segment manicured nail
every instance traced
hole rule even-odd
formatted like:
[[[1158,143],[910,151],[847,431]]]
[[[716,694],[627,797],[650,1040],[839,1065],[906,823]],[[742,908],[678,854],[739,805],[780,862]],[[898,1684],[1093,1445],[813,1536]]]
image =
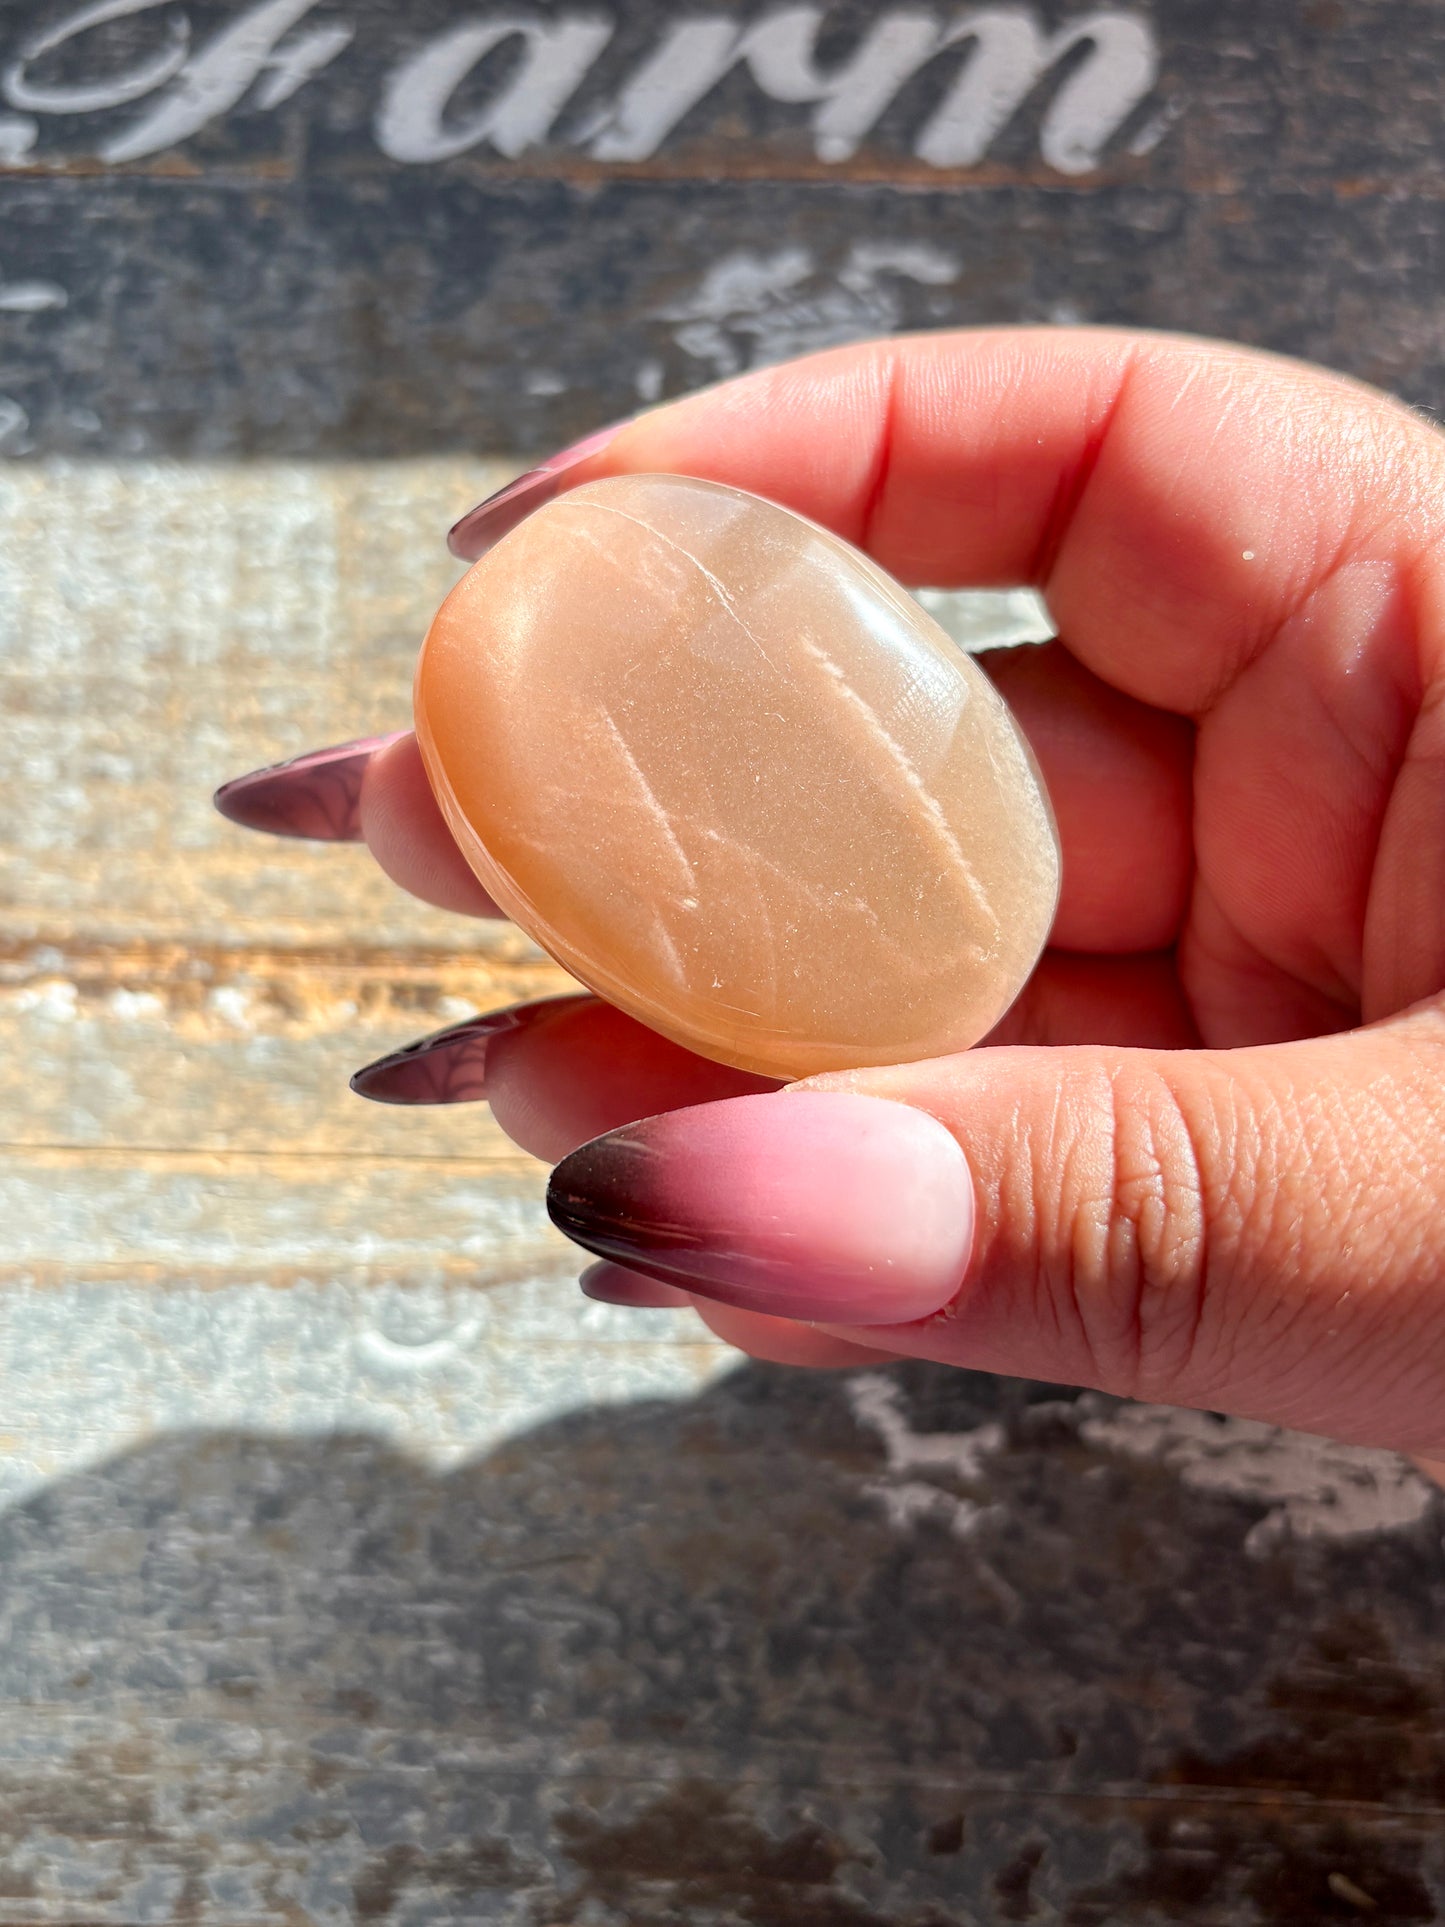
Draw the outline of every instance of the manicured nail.
[[[688,1294],[677,1287],[606,1262],[600,1262],[587,1268],[578,1281],[584,1295],[598,1302],[632,1308],[690,1308],[692,1301]]]
[[[278,835],[326,841],[361,841],[359,806],[363,777],[372,756],[409,732],[398,731],[385,735],[360,739],[310,752],[284,763],[259,770],[230,781],[215,792],[213,804],[223,816],[243,827]]]
[[[487,1056],[493,1041],[504,1033],[519,1030],[539,1018],[556,1014],[562,1006],[589,1000],[579,997],[561,997],[513,1007],[472,1018],[426,1036],[363,1067],[352,1076],[349,1087],[359,1095],[378,1102],[406,1105],[433,1105],[480,1101],[485,1098]]]
[[[549,1185],[548,1208],[555,1225],[600,1258],[731,1306],[814,1323],[889,1325],[928,1317],[952,1300],[962,1281],[972,1242],[974,1211],[971,1175],[955,1138],[929,1114],[888,1100],[846,1093],[803,1090],[730,1099],[652,1117],[595,1139],[561,1160]]]
[[[448,546],[452,554],[469,563],[478,559],[536,509],[559,494],[565,473],[607,445],[626,423],[617,422],[564,449],[539,466],[520,475],[485,500],[458,521],[448,533]]]

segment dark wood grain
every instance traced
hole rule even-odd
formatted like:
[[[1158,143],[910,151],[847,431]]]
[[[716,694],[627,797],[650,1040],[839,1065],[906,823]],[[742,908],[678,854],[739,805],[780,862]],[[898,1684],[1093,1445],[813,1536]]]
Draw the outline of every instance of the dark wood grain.
[[[1124,1450],[1112,1404],[920,1367],[838,1381],[748,1366],[694,1399],[585,1412],[545,1424],[443,1477],[370,1440],[180,1435],[63,1482],[1,1520],[0,1920],[501,1923],[532,1927],[962,1927],[1002,1920],[1074,1926],[1436,1921],[1445,1902],[1445,1725],[1439,1499],[1387,1533],[1286,1532],[1252,1555],[1242,1542],[1270,1505],[1200,1483],[1206,1458]],[[934,1502],[901,1531],[887,1504],[907,1482]],[[900,1422],[888,1447],[876,1423],[881,1408]],[[88,1904],[62,1914],[63,1881]],[[929,1470],[901,1461],[933,1446]]]
[[[1445,72],[1445,14],[1430,0],[1164,0],[1102,14],[1148,41],[1147,74],[1102,41],[1066,44],[1082,7],[1004,8],[1014,41],[967,42],[917,66],[841,156],[821,103],[782,99],[789,87],[837,88],[865,34],[907,11],[849,4],[820,9],[816,58],[779,70],[779,9],[718,6],[701,15],[625,0],[585,13],[605,41],[530,138],[485,124],[488,109],[535,94],[559,65],[514,35],[458,83],[431,138],[469,143],[448,158],[417,157],[382,111],[417,52],[504,12],[432,0],[398,10],[386,0],[292,0],[283,33],[276,8],[206,0],[150,9],[22,57],[81,12],[73,0],[12,0],[0,18],[14,107],[1,119],[0,390],[6,451],[327,454],[535,449],[738,367],[849,336],[946,323],[1084,320],[1206,331],[1324,360],[1433,408],[1445,373],[1438,301],[1445,236],[1438,95]],[[702,21],[763,37],[774,58],[735,61],[687,111],[684,88],[644,158],[617,159],[616,106],[671,32]],[[968,164],[937,160],[937,117],[953,85],[988,66],[1018,103],[984,139],[976,112]],[[185,28],[190,67],[129,103],[85,113],[45,111],[160,59]],[[1093,62],[1113,127],[1082,150],[1066,91]],[[219,62],[239,99],[185,119],[176,102]],[[297,47],[321,63],[279,106],[266,104]],[[218,36],[269,17],[252,55],[216,53]],[[557,28],[585,14],[549,5],[528,17]]]

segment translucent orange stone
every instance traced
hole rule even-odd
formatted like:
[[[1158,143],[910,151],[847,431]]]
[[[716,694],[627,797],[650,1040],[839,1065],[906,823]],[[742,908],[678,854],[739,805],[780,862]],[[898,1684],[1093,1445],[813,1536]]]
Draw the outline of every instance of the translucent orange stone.
[[[992,684],[921,608],[867,558],[828,532],[758,497],[699,480],[643,474],[583,486],[538,510],[471,568],[444,603],[424,644],[415,690],[416,725],[430,779],[455,837],[484,885],[525,931],[581,981],[657,1030],[712,1059],[780,1078],[926,1057],[971,1046],[1002,1016],[1034,966],[1054,916],[1061,868],[1052,814],[1028,746]]]

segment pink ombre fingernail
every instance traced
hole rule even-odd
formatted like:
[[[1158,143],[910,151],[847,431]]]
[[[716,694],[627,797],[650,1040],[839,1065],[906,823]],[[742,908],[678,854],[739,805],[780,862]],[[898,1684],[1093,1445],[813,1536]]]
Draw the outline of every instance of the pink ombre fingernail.
[[[235,778],[214,792],[213,804],[223,816],[242,827],[283,836],[328,841],[361,841],[359,806],[363,778],[371,757],[409,732],[398,731],[385,735],[361,739],[309,752],[289,761]]]
[[[691,1308],[692,1301],[688,1294],[677,1287],[604,1261],[588,1267],[581,1275],[579,1283],[582,1293],[593,1301],[631,1308],[669,1309]]]
[[[725,1100],[652,1117],[595,1139],[561,1160],[548,1187],[548,1212],[561,1231],[598,1257],[726,1305],[796,1320],[847,1325],[888,1325],[926,1318],[950,1302],[961,1285],[972,1245],[974,1209],[972,1180],[960,1147],[943,1125],[926,1113],[892,1101],[848,1093],[801,1090]]]
[[[554,498],[561,490],[566,472],[605,447],[627,423],[618,422],[598,431],[554,455],[545,462],[515,478],[460,519],[449,532],[447,540],[452,554],[469,563],[477,560],[537,508]]]

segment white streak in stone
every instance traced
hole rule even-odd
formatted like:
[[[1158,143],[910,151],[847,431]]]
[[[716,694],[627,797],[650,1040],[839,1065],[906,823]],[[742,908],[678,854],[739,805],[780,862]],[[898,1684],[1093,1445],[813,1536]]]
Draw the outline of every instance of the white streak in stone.
[[[797,640],[803,651],[820,665],[845,707],[862,720],[866,739],[881,750],[887,762],[902,776],[910,797],[941,844],[951,875],[979,917],[984,920],[993,934],[989,943],[973,945],[982,955],[997,945],[1001,936],[996,915],[943,810],[902,747],[875,712],[849,683],[844,671],[815,640],[800,634]]]
[[[741,615],[734,599],[724,583],[692,552],[654,525],[612,503],[594,501],[585,504],[588,509],[618,516],[640,528],[654,540],[684,558],[704,580],[727,614],[758,651],[763,660],[775,674],[780,673],[761,639]]]
[[[666,847],[674,854],[684,873],[683,895],[697,888],[697,880],[694,861],[676,833],[670,813],[657,794],[650,780],[625,739],[615,720],[605,707],[599,706],[599,714],[604,732],[611,740],[641,797],[644,810],[656,823]]]

